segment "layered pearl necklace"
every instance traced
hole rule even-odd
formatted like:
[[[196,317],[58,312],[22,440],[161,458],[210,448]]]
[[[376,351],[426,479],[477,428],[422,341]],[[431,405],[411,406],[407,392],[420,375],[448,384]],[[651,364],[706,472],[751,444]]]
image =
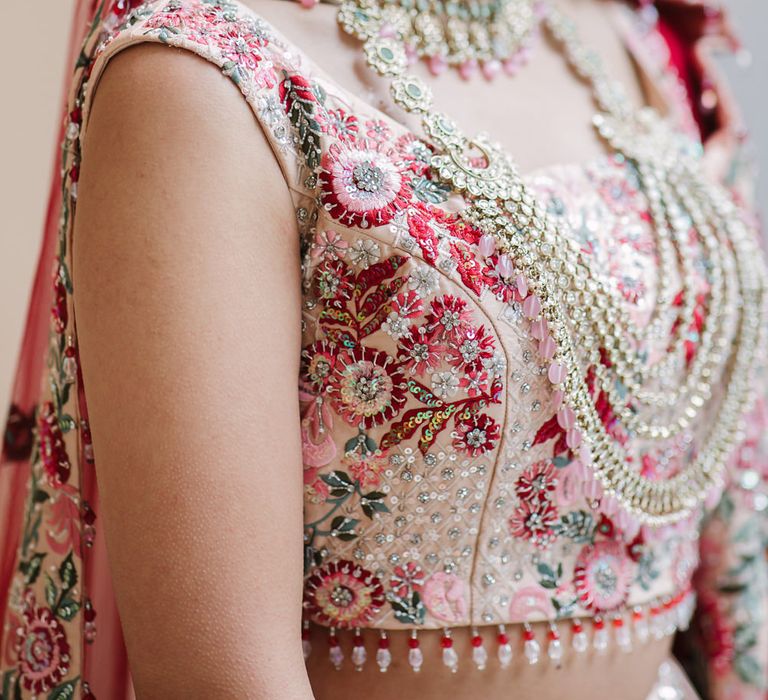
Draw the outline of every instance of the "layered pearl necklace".
[[[485,136],[466,137],[449,115],[432,110],[431,90],[421,79],[407,73],[418,9],[394,0],[343,0],[337,19],[346,31],[362,39],[368,65],[390,80],[392,99],[407,112],[421,115],[424,131],[435,151],[430,161],[434,177],[465,199],[462,217],[483,232],[480,249],[503,251],[514,261],[519,286],[529,291],[523,307],[560,405],[557,419],[567,430],[567,443],[594,472],[608,495],[643,523],[660,526],[686,517],[722,482],[724,466],[741,434],[741,419],[751,405],[751,382],[766,341],[766,268],[755,232],[724,188],[707,180],[703,174],[701,146],[676,131],[652,108],[632,109],[620,85],[608,79],[598,55],[582,46],[573,24],[555,7],[541,13],[541,23],[561,48],[567,61],[592,91],[598,111],[593,123],[610,148],[633,164],[649,203],[659,261],[657,301],[650,321],[641,328],[631,320],[617,286],[597,272],[589,255],[548,214],[545,206],[525,184],[511,158]],[[595,388],[604,391],[618,420],[630,434],[649,441],[666,441],[689,429],[702,410],[710,427],[698,451],[681,471],[667,479],[650,480],[632,467],[624,447],[609,435],[597,410],[587,378],[589,368],[594,372]],[[694,356],[686,360],[687,323],[699,303],[694,264],[687,242],[693,227],[707,262],[706,316]],[[669,345],[657,362],[649,363],[643,355],[651,340],[668,337],[670,327],[674,327]],[[675,271],[683,282],[679,300],[673,303]],[[482,166],[468,153],[481,153]],[[717,384],[721,398],[712,398]]]

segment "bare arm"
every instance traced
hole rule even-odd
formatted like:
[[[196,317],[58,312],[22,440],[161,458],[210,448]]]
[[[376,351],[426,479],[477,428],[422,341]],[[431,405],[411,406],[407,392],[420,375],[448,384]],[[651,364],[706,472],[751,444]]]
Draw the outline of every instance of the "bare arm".
[[[98,88],[85,143],[73,248],[76,316],[109,558],[138,698],[211,697],[289,699],[311,698],[300,646],[302,488],[297,383],[300,334],[299,256],[293,208],[281,171],[257,122],[238,90],[209,63],[165,47],[148,45],[126,50],[111,61]]]

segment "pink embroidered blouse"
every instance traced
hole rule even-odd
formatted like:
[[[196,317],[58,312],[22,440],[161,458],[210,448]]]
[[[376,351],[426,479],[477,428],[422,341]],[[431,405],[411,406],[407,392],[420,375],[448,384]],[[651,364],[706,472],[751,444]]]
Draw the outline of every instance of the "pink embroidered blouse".
[[[763,441],[765,415],[760,401],[731,460],[723,497],[677,525],[650,529],[618,509],[583,462],[568,412],[558,404],[536,350],[546,331],[530,321],[534,301],[511,263],[456,214],[461,203],[429,175],[430,146],[391,118],[338,86],[274,28],[239,3],[206,0],[153,0],[130,12],[101,12],[90,31],[74,79],[64,146],[63,202],[43,398],[35,408],[31,451],[0,470],[0,565],[0,698],[129,697],[130,684],[99,524],[98,494],[73,314],[70,256],[80,148],[97,82],[112,55],[138,42],[159,42],[185,49],[215,63],[240,89],[269,139],[295,203],[297,230],[303,244],[304,339],[297,395],[301,403],[305,496],[305,611],[307,619],[333,628],[413,629],[593,618],[635,623],[678,607],[681,621],[697,605],[689,635],[704,653],[719,698],[765,697],[768,660],[768,581],[765,554],[768,462]],[[588,163],[564,165],[529,173],[528,182],[621,292],[636,323],[645,324],[654,305],[658,259],[649,222],[649,204],[630,163],[607,155]],[[602,392],[592,392],[604,424],[645,476],[672,476],[690,460],[708,427],[706,412],[690,430],[656,449],[624,430]],[[670,66],[666,44],[654,28],[629,15],[620,20],[629,46],[664,92],[681,129],[696,133],[684,90]],[[688,349],[693,355],[706,310],[700,307],[688,322]],[[706,287],[706,254],[693,244],[689,253],[699,259],[701,289]],[[17,415],[8,434],[9,446],[24,421]]]

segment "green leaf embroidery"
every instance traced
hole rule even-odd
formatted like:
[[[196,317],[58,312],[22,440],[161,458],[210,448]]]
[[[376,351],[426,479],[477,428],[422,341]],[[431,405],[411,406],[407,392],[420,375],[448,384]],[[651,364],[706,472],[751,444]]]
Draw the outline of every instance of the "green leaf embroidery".
[[[332,533],[338,536],[344,533],[353,533],[354,529],[359,522],[359,519],[349,518],[342,516],[337,516],[332,519],[331,526]]]
[[[61,429],[63,433],[68,433],[76,427],[76,423],[74,419],[68,414],[63,414],[59,419],[59,424]],[[62,402],[64,399],[62,395]]]
[[[10,670],[6,671],[3,677],[2,687],[0,697],[2,700],[6,700],[6,698],[10,699],[10,686],[13,676],[16,672],[15,668]]]
[[[399,622],[406,624],[421,624],[424,620],[426,611],[418,592],[413,592],[410,598],[399,597],[393,593],[389,593],[387,597],[392,606],[395,617]]]
[[[75,565],[73,561],[72,552],[70,552],[62,562],[59,569],[59,577],[64,589],[68,591],[70,589],[76,584],[78,579]]]
[[[330,487],[330,495],[336,498],[342,498],[351,494],[354,490],[354,484],[350,477],[343,471],[336,470],[328,474],[321,475],[321,479]]]
[[[422,201],[431,204],[439,204],[446,201],[450,192],[450,187],[442,183],[438,183],[423,176],[418,177],[414,177],[411,181],[413,191],[416,197]]]
[[[33,499],[34,503],[44,503],[49,497],[49,493],[42,489],[36,489],[33,495]]]
[[[72,620],[80,609],[80,604],[75,600],[68,598],[64,598],[59,604],[56,611],[57,616],[67,621]]]
[[[53,580],[47,572],[45,575],[45,593],[46,601],[48,604],[52,609],[55,605],[58,594],[58,590],[56,585]]]
[[[48,696],[48,700],[69,700],[74,697],[76,687],[79,677],[69,681],[65,682],[54,688]]]
[[[594,540],[595,528],[595,522],[593,516],[586,511],[581,510],[577,511],[572,511],[562,516],[560,521],[555,527],[556,534],[567,537],[580,544],[592,542]]]
[[[19,568],[21,572],[25,575],[25,581],[27,585],[33,584],[37,579],[41,571],[42,563],[46,553],[35,553],[29,561],[20,563]]]
[[[320,157],[321,151],[320,140],[321,128],[314,115],[316,102],[316,97],[312,87],[301,84],[296,77],[290,75],[284,71],[283,94],[283,101],[290,121],[298,133],[299,144],[308,168],[314,171],[320,164]]]

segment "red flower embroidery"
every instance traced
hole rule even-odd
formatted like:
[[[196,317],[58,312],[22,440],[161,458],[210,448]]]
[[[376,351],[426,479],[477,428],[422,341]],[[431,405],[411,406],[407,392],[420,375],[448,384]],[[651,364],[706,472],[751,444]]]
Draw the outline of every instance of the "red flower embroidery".
[[[469,417],[458,420],[456,424],[456,436],[453,442],[455,448],[472,456],[482,455],[493,449],[499,438],[500,431],[498,425],[491,417],[484,414],[473,414]]]
[[[46,693],[59,683],[68,672],[70,659],[70,647],[66,638],[65,630],[50,608],[37,606],[33,591],[27,590],[24,597],[23,626],[17,629],[15,647],[18,657],[18,665],[21,683],[25,689],[35,694]]]
[[[518,479],[515,487],[518,497],[524,501],[540,501],[550,499],[554,493],[558,482],[556,468],[549,460],[543,460],[534,463],[524,470]]]
[[[344,261],[337,258],[325,258],[316,271],[313,280],[313,290],[317,297],[324,300],[338,302],[349,299],[354,288],[354,275]]]
[[[531,541],[535,545],[543,548],[548,546],[555,537],[554,527],[559,521],[558,512],[554,505],[548,500],[540,501],[522,501],[509,520],[510,531],[513,536]]]
[[[301,359],[301,369],[300,373],[301,379],[311,387],[311,392],[316,396],[320,396],[328,385],[336,364],[337,354],[337,347],[333,344],[322,340],[311,344],[302,350]]]
[[[37,422],[38,428],[40,456],[49,484],[55,488],[59,488],[69,480],[71,467],[69,458],[67,454],[62,434],[53,404],[49,401],[42,404]]]
[[[434,335],[446,341],[456,342],[465,337],[467,330],[471,323],[472,318],[465,301],[451,295],[445,295],[437,299],[433,299],[431,303],[431,311],[426,316],[427,326]]]
[[[404,379],[402,371],[387,353],[367,347],[359,347],[344,352],[338,357],[334,373],[331,379],[329,391],[334,408],[351,425],[369,428],[375,425],[380,425],[394,418],[406,403]]]
[[[68,320],[67,297],[67,291],[63,279],[63,273],[62,268],[58,267],[54,275],[54,301],[51,310],[51,316],[55,330],[58,334],[62,334],[66,328]]]
[[[321,624],[345,628],[363,625],[372,619],[385,603],[385,594],[380,579],[367,570],[348,560],[339,560],[331,562],[314,572],[306,581],[304,591],[304,606],[312,617]]]
[[[390,585],[394,594],[402,598],[409,596],[412,592],[422,590],[425,579],[425,575],[422,569],[416,563],[409,561],[404,565],[395,567],[390,579]]]
[[[399,359],[416,374],[421,375],[434,371],[440,365],[443,349],[441,344],[431,339],[425,334],[411,330],[410,334],[400,339]]]
[[[445,360],[458,369],[479,369],[484,366],[484,363],[492,358],[494,353],[494,341],[483,325],[478,328],[470,326],[464,326],[459,334],[449,345]]]

